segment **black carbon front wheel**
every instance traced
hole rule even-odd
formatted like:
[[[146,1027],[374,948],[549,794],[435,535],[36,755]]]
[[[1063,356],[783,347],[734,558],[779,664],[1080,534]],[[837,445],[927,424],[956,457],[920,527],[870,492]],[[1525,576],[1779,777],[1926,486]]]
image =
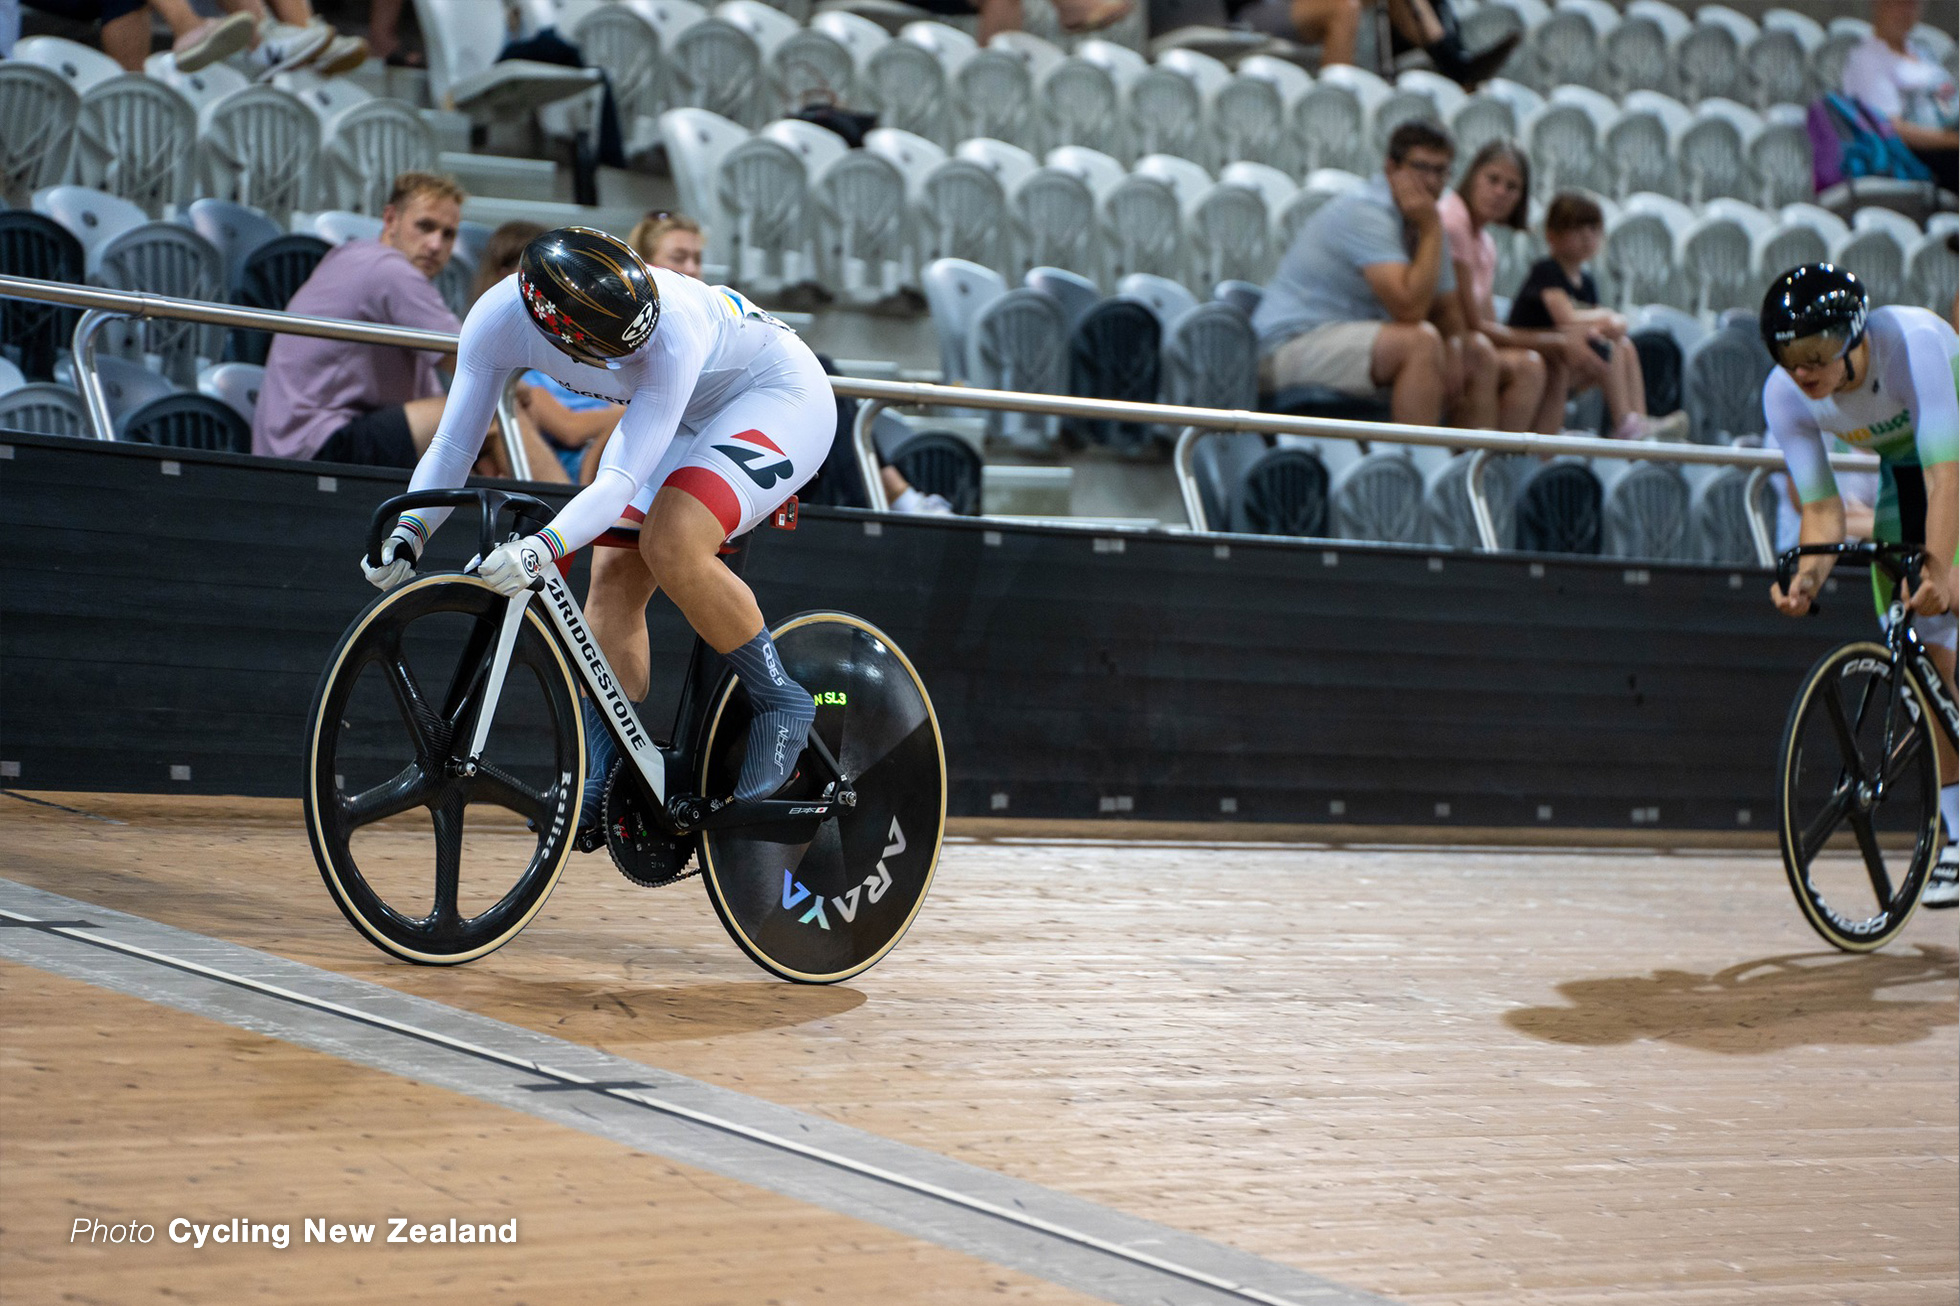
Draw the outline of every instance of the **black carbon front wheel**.
[[[824,821],[808,843],[778,843],[767,827],[709,831],[702,836],[703,876],[712,904],[733,939],[753,961],[777,976],[802,983],[831,983],[862,973],[890,951],[915,918],[933,879],[943,834],[947,790],[943,746],[931,703],[920,677],[896,645],[870,624],[846,613],[818,612],[792,617],[772,632],[785,669],[819,704],[813,731],[823,739],[858,795],[857,804]],[[712,698],[702,745],[702,794],[730,793],[744,757],[750,713],[746,693],[729,677]],[[778,797],[816,796],[812,753],[805,751],[800,774]]]
[[[1860,953],[1880,947],[1904,927],[1916,907],[1932,860],[1940,847],[1939,789],[1932,709],[1910,677],[1895,698],[1890,681],[1894,668],[1888,649],[1874,642],[1857,642],[1832,650],[1813,667],[1791,708],[1783,740],[1780,842],[1789,883],[1809,922],[1822,937],[1841,950]]]
[[[457,761],[466,756],[507,600],[475,577],[447,574],[416,580],[378,599],[350,627],[326,665],[309,718],[305,810],[308,833],[323,879],[347,921],[379,948],[413,963],[456,964],[482,956],[512,939],[533,917],[555,885],[572,847],[584,770],[582,723],[572,675],[535,604],[526,611],[477,774],[462,776]]]

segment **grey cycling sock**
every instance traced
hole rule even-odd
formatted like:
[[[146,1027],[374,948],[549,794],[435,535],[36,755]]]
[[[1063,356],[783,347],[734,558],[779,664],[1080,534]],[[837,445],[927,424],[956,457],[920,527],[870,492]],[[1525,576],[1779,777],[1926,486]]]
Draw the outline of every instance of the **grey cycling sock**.
[[[739,800],[761,799],[774,793],[790,780],[816,714],[812,695],[788,676],[766,628],[751,641],[726,655],[748,693],[756,714],[748,732],[748,751],[733,795]]]
[[[588,696],[580,696],[584,723],[587,774],[583,792],[581,825],[595,825],[602,820],[601,807],[607,771],[618,750],[598,704]]]

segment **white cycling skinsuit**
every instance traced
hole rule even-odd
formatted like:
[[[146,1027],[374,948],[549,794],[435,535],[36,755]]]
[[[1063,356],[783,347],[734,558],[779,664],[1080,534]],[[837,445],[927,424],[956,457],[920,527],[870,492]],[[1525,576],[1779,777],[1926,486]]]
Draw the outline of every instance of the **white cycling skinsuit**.
[[[463,324],[455,379],[437,433],[413,473],[410,491],[461,486],[480,451],[499,396],[512,373],[535,368],[580,393],[627,405],[591,484],[575,496],[538,537],[561,559],[590,542],[621,518],[641,519],[662,485],[672,485],[706,504],[731,539],[755,526],[819,470],[835,432],[835,403],[827,378],[812,352],[788,327],[757,309],[738,293],[662,269],[650,269],[661,297],[658,324],[646,344],[611,369],[585,366],[566,355],[535,325],[511,276],[484,294]],[[448,514],[448,509],[419,509],[401,518],[420,546]]]
[[[1764,386],[1763,403],[1768,431],[1782,452],[1801,502],[1806,505],[1836,496],[1839,490],[1828,460],[1827,435],[1876,454],[1881,458],[1881,487],[1874,528],[1876,539],[1899,542],[1902,523],[1893,467],[1926,467],[1960,458],[1960,343],[1952,327],[1927,309],[1883,306],[1870,312],[1866,333],[1869,350],[1868,374],[1855,390],[1811,401],[1782,367],[1774,368]],[[1951,648],[1954,643],[1954,613],[1917,622],[1922,639]],[[1878,603],[1882,615],[1889,596]]]

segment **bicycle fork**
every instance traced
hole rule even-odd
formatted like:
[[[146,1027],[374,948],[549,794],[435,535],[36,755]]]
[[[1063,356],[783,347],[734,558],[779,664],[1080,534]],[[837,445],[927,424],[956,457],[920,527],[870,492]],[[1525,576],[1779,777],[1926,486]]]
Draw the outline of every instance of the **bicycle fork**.
[[[508,599],[484,688],[478,704],[469,751],[457,765],[463,776],[475,776],[478,770],[521,626],[532,592],[528,589]]]

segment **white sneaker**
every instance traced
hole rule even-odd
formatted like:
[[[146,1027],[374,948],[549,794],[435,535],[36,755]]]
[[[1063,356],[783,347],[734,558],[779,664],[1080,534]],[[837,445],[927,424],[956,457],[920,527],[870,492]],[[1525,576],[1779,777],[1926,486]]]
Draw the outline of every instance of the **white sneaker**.
[[[1930,871],[1920,900],[1922,906],[1933,909],[1953,908],[1960,903],[1960,843],[1947,843]]]
[[[924,515],[953,515],[953,508],[948,500],[936,494],[923,493],[915,487],[907,487],[891,505],[892,510],[901,513]]]
[[[255,26],[253,19],[247,14],[235,13],[220,19],[206,21],[187,34],[188,42],[173,51],[173,62],[180,73],[193,73],[242,51],[250,44]]]
[[[259,28],[259,43],[251,52],[250,61],[258,70],[258,81],[268,81],[274,76],[309,64],[324,52],[335,39],[334,28],[319,20],[304,26],[287,24],[268,18]]]
[[[1650,417],[1644,420],[1644,438],[1655,441],[1678,442],[1687,439],[1691,427],[1689,415],[1684,411],[1679,410],[1658,418]]]
[[[357,36],[336,35],[310,65],[313,71],[323,77],[333,77],[354,71],[363,65],[369,57],[369,47],[365,40]]]

